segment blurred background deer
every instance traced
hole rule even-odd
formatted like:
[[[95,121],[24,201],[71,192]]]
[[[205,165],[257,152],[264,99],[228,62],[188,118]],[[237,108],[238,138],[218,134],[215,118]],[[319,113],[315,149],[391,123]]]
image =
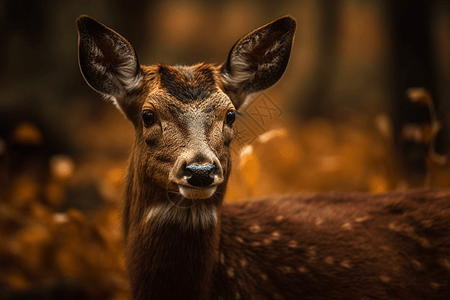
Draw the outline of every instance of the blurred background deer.
[[[128,286],[121,252],[118,208],[129,147],[133,142],[133,127],[108,103],[99,101],[80,76],[76,60],[74,20],[83,12],[93,15],[123,34],[139,51],[139,60],[146,63],[163,62],[168,65],[223,61],[230,47],[244,33],[282,14],[291,13],[298,21],[297,39],[286,75],[278,84],[255,99],[233,126],[240,131],[231,152],[234,167],[230,177],[225,202],[234,202],[247,197],[296,192],[341,191],[360,191],[376,193],[422,186],[449,187],[450,172],[446,162],[448,134],[445,130],[449,112],[449,69],[448,52],[450,25],[448,4],[441,1],[363,1],[316,1],[284,2],[274,7],[268,2],[234,1],[212,4],[201,1],[156,1],[152,2],[96,1],[85,3],[47,0],[24,4],[20,1],[4,1],[1,7],[0,84],[0,158],[1,238],[0,251],[2,260],[1,281],[6,290],[27,290],[35,284],[51,281],[67,290],[67,282],[59,285],[58,277],[80,280],[92,299],[128,299]],[[406,92],[415,86],[423,89]]]

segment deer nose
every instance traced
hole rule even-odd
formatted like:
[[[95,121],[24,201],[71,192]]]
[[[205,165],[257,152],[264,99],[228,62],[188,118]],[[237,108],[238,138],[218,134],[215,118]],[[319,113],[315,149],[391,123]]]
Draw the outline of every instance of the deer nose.
[[[195,164],[191,164],[187,166],[186,167],[186,171],[188,175],[188,177],[187,181],[190,185],[198,187],[203,187],[208,186],[212,183],[214,182],[214,174],[213,174],[216,167],[212,164],[201,165]]]

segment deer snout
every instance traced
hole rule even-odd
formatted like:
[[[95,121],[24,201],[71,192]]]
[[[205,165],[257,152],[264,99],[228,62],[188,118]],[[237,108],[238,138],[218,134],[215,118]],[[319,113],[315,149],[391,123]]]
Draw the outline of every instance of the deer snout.
[[[190,174],[190,176],[187,180],[188,183],[193,186],[198,187],[204,187],[208,186],[214,182],[214,175],[213,173],[215,169],[215,165],[211,164],[207,163],[209,164],[203,165],[191,164],[187,166],[186,167],[186,172]]]
[[[223,171],[219,161],[215,156],[211,155],[197,154],[189,158],[189,155],[180,157],[174,167],[169,177],[170,180],[178,185],[179,191],[185,198],[192,199],[205,199],[211,197],[214,193],[218,185],[223,182]]]

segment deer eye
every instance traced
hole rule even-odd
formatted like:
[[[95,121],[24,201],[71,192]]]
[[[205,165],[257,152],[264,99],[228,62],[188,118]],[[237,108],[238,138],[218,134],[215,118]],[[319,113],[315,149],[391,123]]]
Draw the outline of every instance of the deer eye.
[[[142,114],[142,119],[145,127],[148,127],[152,125],[156,122],[156,117],[155,113],[151,110],[144,110]]]
[[[233,110],[231,110],[227,112],[226,117],[226,123],[231,127],[235,121],[236,117],[236,112]]]

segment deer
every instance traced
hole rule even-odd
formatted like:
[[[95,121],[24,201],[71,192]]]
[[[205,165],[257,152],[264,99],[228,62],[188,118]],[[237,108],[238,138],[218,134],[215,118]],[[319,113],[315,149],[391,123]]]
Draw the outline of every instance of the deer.
[[[278,82],[286,70],[293,44],[297,23],[293,16],[285,15],[243,36],[232,47],[224,63],[218,65],[201,63],[190,66],[181,65],[169,66],[162,63],[148,66],[139,63],[137,54],[131,44],[118,33],[87,15],[77,18],[79,67],[87,84],[115,105],[134,126],[135,138],[129,161],[128,173],[124,181],[124,198],[122,219],[124,250],[133,299],[237,300],[288,299],[450,299],[450,190],[414,189],[383,194],[324,192],[312,194],[276,195],[235,203],[223,203],[231,168],[230,145],[234,137],[233,124],[239,115],[237,111],[253,96]]]

